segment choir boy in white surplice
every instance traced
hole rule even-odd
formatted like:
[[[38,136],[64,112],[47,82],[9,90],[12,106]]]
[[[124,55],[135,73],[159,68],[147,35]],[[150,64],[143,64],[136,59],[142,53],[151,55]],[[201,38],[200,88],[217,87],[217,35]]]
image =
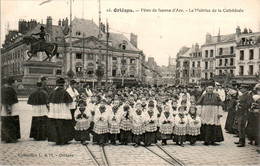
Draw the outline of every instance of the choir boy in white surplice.
[[[157,143],[157,138],[156,134],[157,128],[157,113],[155,112],[154,105],[153,103],[149,103],[148,108],[148,109],[145,113],[144,111],[145,117],[144,116],[145,122],[145,131],[144,142],[146,146],[148,146],[154,143],[154,144]]]
[[[106,100],[104,99],[102,99],[100,103],[96,108],[96,109],[93,121],[94,121],[94,127],[93,131],[96,133],[93,136],[93,142],[95,142],[102,146],[104,146],[108,141],[108,131],[109,133],[108,124],[108,119],[111,110],[107,109],[106,104]]]
[[[201,124],[201,120],[199,116],[197,114],[197,110],[196,106],[191,106],[189,112],[188,116],[186,117],[188,118],[187,129],[188,140],[189,140],[191,145],[194,145],[197,140],[199,140]]]
[[[121,119],[121,114],[119,109],[119,105],[117,104],[116,104],[112,106],[111,109],[108,119],[109,127],[109,134],[110,132],[109,136],[111,143],[111,144],[115,145],[116,144],[117,136],[120,132],[120,126],[119,126]]]
[[[145,119],[144,114],[146,114],[142,111],[141,102],[137,102],[135,106],[131,116],[132,116],[132,126],[133,140],[134,144],[135,142],[135,147],[138,147],[143,140],[144,135],[145,131],[145,124],[144,126]]]
[[[174,123],[174,117],[172,113],[171,114],[169,105],[165,105],[164,108],[164,110],[161,115],[159,121],[159,127],[160,127],[159,131],[161,135],[162,143],[162,145],[166,145],[167,144],[167,140],[170,140],[172,138]]]

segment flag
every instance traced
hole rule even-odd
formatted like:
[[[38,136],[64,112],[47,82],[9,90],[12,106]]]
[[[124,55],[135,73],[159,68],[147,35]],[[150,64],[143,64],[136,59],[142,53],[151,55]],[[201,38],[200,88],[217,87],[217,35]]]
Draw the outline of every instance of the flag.
[[[51,0],[46,0],[41,3],[38,5],[43,5],[43,4],[53,1]]]

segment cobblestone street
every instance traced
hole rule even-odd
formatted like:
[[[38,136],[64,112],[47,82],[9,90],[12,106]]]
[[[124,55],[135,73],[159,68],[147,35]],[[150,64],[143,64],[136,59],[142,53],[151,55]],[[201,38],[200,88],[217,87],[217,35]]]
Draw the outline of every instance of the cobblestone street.
[[[29,138],[29,134],[31,122],[31,107],[26,104],[27,100],[20,100],[19,104],[21,105],[20,116],[21,138],[18,143],[12,144],[8,144],[0,143],[0,165],[93,165],[95,164],[87,151],[85,146],[73,141],[68,145],[58,146],[46,141],[40,141],[36,142]],[[260,161],[260,155],[256,152],[257,148],[254,146],[246,144],[245,148],[237,148],[233,142],[239,140],[228,133],[227,135],[223,129],[225,141],[218,146],[204,146],[201,141],[194,146],[190,146],[188,142],[186,142],[184,147],[173,145],[173,141],[169,141],[169,145],[162,147],[173,156],[177,158],[187,165],[259,165]],[[117,145],[119,146],[106,145],[105,149],[108,159],[109,165],[169,165],[169,164],[143,147],[125,146]],[[100,146],[90,144],[89,147],[98,160],[102,160],[100,154]],[[227,114],[225,113],[221,123],[223,128]],[[156,148],[155,146],[150,148]]]

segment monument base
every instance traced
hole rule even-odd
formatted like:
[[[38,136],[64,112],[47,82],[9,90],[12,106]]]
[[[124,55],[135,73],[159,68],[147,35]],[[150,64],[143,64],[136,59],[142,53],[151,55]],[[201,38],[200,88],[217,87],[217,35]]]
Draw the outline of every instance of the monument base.
[[[55,86],[55,82],[57,77],[56,75],[56,71],[58,66],[53,62],[33,61],[24,61],[23,64],[24,71],[24,75],[22,79],[22,83],[25,89],[26,88],[31,88],[35,87],[36,82],[40,80],[38,79],[42,76],[47,76],[48,78],[48,85],[51,86]]]

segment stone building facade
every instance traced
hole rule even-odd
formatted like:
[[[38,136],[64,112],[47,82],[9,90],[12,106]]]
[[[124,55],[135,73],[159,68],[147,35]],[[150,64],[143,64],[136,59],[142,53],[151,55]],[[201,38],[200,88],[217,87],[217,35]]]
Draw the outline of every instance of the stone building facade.
[[[142,64],[145,59],[143,52],[137,48],[137,35],[131,33],[130,40],[122,34],[114,33],[110,33],[107,48],[105,27],[102,23],[101,41],[98,37],[99,27],[95,24],[93,20],[80,19],[75,17],[72,21],[72,33],[71,31],[72,46],[70,50],[70,40],[68,19],[59,20],[57,25],[53,25],[51,16],[46,18],[46,24],[37,23],[34,19],[28,22],[20,19],[17,31],[10,31],[6,36],[5,42],[2,46],[1,52],[2,64],[1,62],[2,77],[13,76],[17,78],[21,84],[28,84],[28,86],[33,84],[37,77],[44,74],[39,72],[33,73],[34,79],[31,79],[31,82],[24,82],[25,75],[24,70],[28,58],[27,54],[29,47],[23,42],[22,37],[40,32],[40,27],[43,26],[46,32],[45,41],[58,44],[58,53],[52,58],[50,63],[55,64],[55,67],[53,73],[44,73],[55,80],[56,77],[61,76],[66,77],[69,70],[73,71],[75,79],[89,82],[96,81],[95,76],[88,73],[93,73],[97,67],[97,62],[101,62],[105,69],[106,61],[106,53],[108,47],[108,77],[109,82],[120,83],[122,78],[122,69],[124,72],[124,76],[125,84],[133,84],[144,79],[142,72],[143,72]],[[40,62],[47,56],[41,52],[30,60]],[[99,60],[99,48],[101,48],[101,60]],[[55,82],[51,80],[50,84],[55,84]],[[102,82],[105,82],[105,77],[104,75]]]
[[[192,49],[188,47],[185,46],[181,48],[177,54],[176,63],[176,84],[178,85],[182,85],[186,86],[189,85],[190,73],[190,55],[192,51]]]

